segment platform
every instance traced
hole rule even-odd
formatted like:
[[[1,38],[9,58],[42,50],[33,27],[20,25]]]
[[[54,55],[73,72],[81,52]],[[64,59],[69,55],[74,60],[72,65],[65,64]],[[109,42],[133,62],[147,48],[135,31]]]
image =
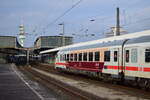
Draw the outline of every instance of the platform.
[[[17,74],[14,70],[12,66],[8,64],[0,64],[0,100],[41,100],[41,98],[26,84]]]

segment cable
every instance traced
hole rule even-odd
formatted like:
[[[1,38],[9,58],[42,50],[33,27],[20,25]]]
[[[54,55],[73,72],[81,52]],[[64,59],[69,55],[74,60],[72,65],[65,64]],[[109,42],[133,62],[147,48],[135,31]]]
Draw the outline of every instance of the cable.
[[[54,23],[60,19],[60,18],[64,16],[74,8],[82,2],[84,0],[79,0],[79,1],[72,6],[72,7],[67,10],[62,14],[59,16],[54,20],[45,27],[44,29],[48,28],[48,26]]]
[[[146,21],[150,20],[150,18],[144,18],[146,19],[139,20],[129,24],[125,24],[121,26],[127,26],[138,23],[145,21]]]

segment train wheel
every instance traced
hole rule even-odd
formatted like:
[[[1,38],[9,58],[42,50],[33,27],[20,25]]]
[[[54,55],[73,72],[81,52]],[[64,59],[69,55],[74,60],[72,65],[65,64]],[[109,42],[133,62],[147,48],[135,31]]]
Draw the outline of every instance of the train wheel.
[[[139,82],[138,80],[139,87],[145,90],[148,90],[150,87],[150,80],[142,78],[140,78]]]
[[[150,90],[150,80],[146,79],[145,90]]]
[[[102,81],[100,80],[104,79],[102,77],[102,73],[98,72],[97,71],[97,76],[98,80]]]
[[[124,76],[124,72],[120,72],[118,77],[119,81],[118,83],[120,84],[124,84],[125,79]]]

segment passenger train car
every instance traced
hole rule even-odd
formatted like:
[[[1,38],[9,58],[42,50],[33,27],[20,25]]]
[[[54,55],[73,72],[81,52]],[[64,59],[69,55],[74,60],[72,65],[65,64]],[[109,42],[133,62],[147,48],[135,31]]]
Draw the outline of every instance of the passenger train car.
[[[51,50],[52,51],[58,50],[55,62],[55,68],[57,69],[61,69],[69,71],[80,72],[80,73],[89,74],[107,79],[115,79],[119,80],[123,82],[125,80],[130,80],[134,81],[139,84],[138,85],[146,87],[150,87],[150,30],[129,34],[118,36],[111,37],[87,42],[79,43]]]

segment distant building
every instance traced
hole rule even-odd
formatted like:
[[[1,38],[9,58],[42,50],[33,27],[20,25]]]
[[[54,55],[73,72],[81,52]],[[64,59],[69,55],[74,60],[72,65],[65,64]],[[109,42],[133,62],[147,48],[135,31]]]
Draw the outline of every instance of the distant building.
[[[106,37],[109,37],[116,36],[116,29],[118,28],[114,27],[111,27],[111,31],[106,33],[105,32]],[[120,35],[127,34],[127,30],[126,32],[121,26],[120,28]]]

